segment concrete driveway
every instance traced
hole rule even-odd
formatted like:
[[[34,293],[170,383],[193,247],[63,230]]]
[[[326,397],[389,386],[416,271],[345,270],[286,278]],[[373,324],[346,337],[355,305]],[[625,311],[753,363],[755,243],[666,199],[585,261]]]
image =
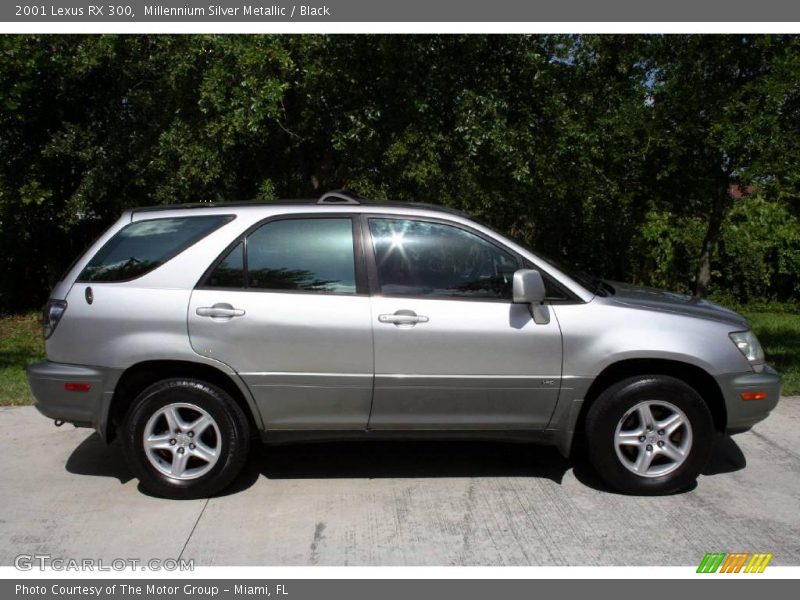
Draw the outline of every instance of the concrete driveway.
[[[207,500],[177,502],[150,497],[141,492],[125,466],[118,446],[105,447],[91,431],[55,426],[30,407],[0,409],[0,565],[10,565],[17,554],[46,554],[61,558],[192,558],[199,565],[696,565],[706,551],[774,552],[773,565],[799,565],[800,557],[800,397],[784,398],[770,418],[748,433],[717,441],[712,461],[695,489],[671,497],[637,498],[610,493],[588,474],[585,465],[572,465],[551,448],[493,443],[343,443],[265,448],[255,452],[247,470],[228,495]]]

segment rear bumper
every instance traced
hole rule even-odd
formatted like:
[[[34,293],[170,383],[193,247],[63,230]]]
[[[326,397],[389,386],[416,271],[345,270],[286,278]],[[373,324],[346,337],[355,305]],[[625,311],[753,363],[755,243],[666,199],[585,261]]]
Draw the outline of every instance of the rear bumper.
[[[57,420],[68,422],[81,427],[92,427],[105,438],[105,428],[113,387],[112,380],[115,376],[115,371],[109,369],[65,364],[46,361],[32,365],[26,370],[32,394],[36,400],[35,406],[44,416]],[[78,390],[69,390],[67,384],[78,384]]]
[[[718,379],[725,400],[727,411],[727,433],[736,433],[748,430],[755,424],[767,417],[770,412],[777,404],[780,396],[781,378],[774,369],[767,365],[762,373],[752,372],[726,375]],[[743,400],[741,394],[747,392],[765,392],[767,397],[762,400]]]

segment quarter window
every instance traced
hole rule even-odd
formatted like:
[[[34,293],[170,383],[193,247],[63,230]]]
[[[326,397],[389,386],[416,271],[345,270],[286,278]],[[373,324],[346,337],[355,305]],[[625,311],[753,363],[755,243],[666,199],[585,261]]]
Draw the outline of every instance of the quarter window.
[[[231,288],[241,288],[245,287],[244,242],[239,242],[216,267],[210,276],[207,283],[208,287]]]
[[[233,218],[228,215],[216,215],[173,218],[165,218],[137,221],[122,228],[97,252],[80,274],[78,281],[85,282],[117,282],[137,278],[153,270],[166,262]]]
[[[511,299],[513,274],[519,266],[514,256],[476,235],[458,227],[425,221],[371,218],[369,222],[376,258],[378,280],[381,294],[440,297],[455,297],[481,299]]]

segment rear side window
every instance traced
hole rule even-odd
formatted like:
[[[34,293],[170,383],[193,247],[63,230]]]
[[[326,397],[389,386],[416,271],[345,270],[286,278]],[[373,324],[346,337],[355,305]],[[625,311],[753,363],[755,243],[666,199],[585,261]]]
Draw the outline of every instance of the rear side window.
[[[95,255],[84,269],[77,280],[81,282],[116,282],[130,280],[141,276],[153,270],[174,257],[210,233],[233,219],[231,215],[214,215],[173,218],[167,218],[138,221],[125,226],[110,239]]]
[[[240,242],[217,265],[206,280],[204,287],[243,288],[279,291],[298,291],[324,293],[356,294],[354,237],[352,220],[348,218],[338,218],[286,219],[265,223],[246,237],[246,252]]]

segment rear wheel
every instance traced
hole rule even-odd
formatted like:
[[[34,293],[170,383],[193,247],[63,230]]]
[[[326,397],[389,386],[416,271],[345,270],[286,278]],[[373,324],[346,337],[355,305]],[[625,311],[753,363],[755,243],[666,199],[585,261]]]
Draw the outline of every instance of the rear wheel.
[[[707,405],[692,387],[673,377],[655,375],[629,378],[615,384],[603,391],[590,408],[586,417],[586,435],[590,460],[598,474],[608,485],[622,492],[636,494],[666,494],[682,490],[694,482],[709,458],[713,436],[713,421]]]
[[[248,421],[238,404],[224,391],[208,383],[192,379],[169,379],[157,383],[147,388],[137,397],[123,424],[123,446],[128,462],[144,488],[158,495],[173,498],[193,498],[210,496],[224,489],[238,475],[245,463],[249,447]]]

